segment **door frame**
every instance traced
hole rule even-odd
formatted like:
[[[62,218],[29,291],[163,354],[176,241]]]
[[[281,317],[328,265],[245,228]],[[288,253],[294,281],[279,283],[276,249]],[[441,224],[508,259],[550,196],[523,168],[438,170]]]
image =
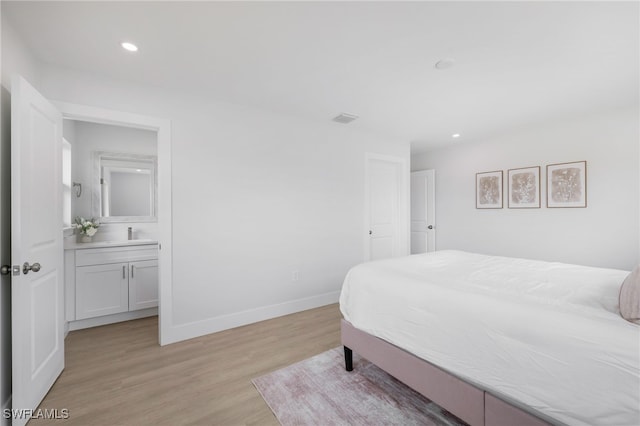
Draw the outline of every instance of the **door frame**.
[[[173,275],[172,266],[172,190],[171,167],[171,120],[130,113],[71,103],[56,101],[51,101],[62,113],[64,119],[74,120],[148,130],[157,132],[158,180],[158,237],[159,249],[158,256],[159,276],[158,329],[160,346],[170,343],[170,339],[172,319],[172,279]]]
[[[432,206],[432,212],[433,212],[430,223],[433,227],[433,251],[437,251],[437,234],[436,215],[435,202],[436,204],[435,193],[435,188],[436,184],[435,179],[435,169],[427,169],[423,170],[412,171],[410,174],[411,177],[416,176],[425,176],[430,177],[430,183],[428,193],[428,197],[424,197],[427,204]],[[428,253],[428,241],[426,245]],[[426,239],[428,239],[428,230]],[[411,221],[414,218],[410,218]]]
[[[10,88],[0,85],[0,136],[0,265],[11,265],[11,136],[10,129],[11,125]],[[12,355],[11,348],[11,275],[0,275],[0,407],[2,413],[11,408],[12,400],[12,392],[11,379],[12,375],[11,364]],[[10,426],[11,421],[0,416],[0,426]]]
[[[399,252],[398,256],[407,256],[410,252],[410,210],[409,206],[410,196],[410,189],[409,185],[410,179],[409,162],[407,158],[380,154],[369,152],[365,152],[365,187],[364,202],[363,257],[365,262],[370,260],[370,239],[369,235],[370,225],[370,169],[372,161],[380,161],[392,163],[399,167],[399,172],[400,178],[398,184],[399,203],[398,210],[398,242]]]

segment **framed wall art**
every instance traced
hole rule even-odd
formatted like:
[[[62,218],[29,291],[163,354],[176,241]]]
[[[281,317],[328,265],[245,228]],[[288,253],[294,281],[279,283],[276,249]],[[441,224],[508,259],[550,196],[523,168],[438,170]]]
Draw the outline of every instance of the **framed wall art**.
[[[514,169],[509,169],[507,173],[508,177],[508,208],[514,209],[525,208],[541,208],[540,193],[540,166]]]
[[[476,173],[476,209],[499,209],[503,208],[503,171],[493,171],[491,172]]]
[[[587,182],[586,178],[587,170],[587,166],[586,161],[577,161],[579,162],[564,163],[547,165],[547,208],[583,208],[587,206]]]

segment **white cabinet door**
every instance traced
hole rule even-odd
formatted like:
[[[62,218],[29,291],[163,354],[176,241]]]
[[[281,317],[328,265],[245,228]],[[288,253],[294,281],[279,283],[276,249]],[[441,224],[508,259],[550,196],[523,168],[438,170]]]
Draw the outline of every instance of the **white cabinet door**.
[[[128,300],[129,294],[128,287],[129,263],[117,263],[113,264],[76,267],[76,320],[124,312],[128,311]]]
[[[129,310],[131,311],[149,308],[158,306],[158,260],[150,260],[146,261],[130,262],[129,297]]]

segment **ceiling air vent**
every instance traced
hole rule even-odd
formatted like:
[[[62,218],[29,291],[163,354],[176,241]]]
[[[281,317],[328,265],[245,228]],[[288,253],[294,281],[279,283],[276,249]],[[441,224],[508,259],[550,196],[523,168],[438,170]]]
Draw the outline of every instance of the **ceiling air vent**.
[[[347,124],[353,121],[358,118],[358,116],[353,114],[345,113],[341,113],[341,114],[333,118],[333,121],[344,124]]]

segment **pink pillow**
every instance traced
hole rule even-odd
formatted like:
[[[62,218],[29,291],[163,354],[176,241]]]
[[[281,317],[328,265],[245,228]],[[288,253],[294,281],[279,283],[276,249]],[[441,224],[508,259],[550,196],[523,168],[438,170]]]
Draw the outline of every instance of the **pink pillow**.
[[[629,274],[622,284],[620,291],[619,298],[620,312],[622,317],[629,321],[638,323],[640,319],[640,265]]]

